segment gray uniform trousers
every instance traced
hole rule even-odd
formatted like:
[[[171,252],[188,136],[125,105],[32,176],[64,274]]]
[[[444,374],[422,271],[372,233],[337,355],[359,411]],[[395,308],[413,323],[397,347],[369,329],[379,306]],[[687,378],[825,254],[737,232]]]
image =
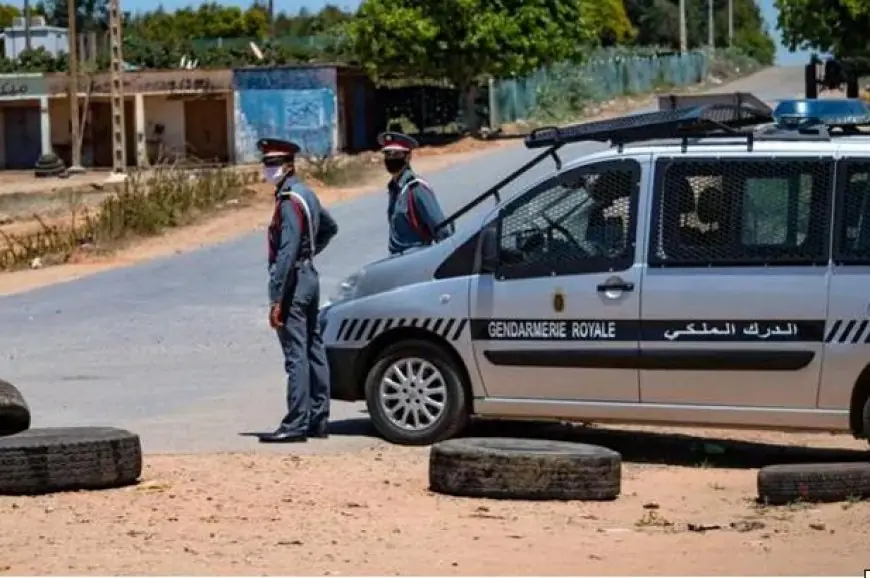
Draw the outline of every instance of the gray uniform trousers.
[[[284,355],[287,378],[287,413],[282,422],[283,429],[301,434],[307,433],[310,429],[326,423],[329,417],[330,381],[326,354],[318,321],[319,299],[319,277],[312,261],[308,260],[296,266],[296,286],[290,306],[285,313],[284,325],[276,331]]]

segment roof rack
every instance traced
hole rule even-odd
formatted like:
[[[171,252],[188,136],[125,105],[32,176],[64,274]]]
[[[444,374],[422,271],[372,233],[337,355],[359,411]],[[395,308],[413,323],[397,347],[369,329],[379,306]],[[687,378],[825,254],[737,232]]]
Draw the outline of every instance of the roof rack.
[[[765,102],[750,93],[738,92],[734,93],[719,93],[684,95],[662,95],[658,97],[659,111],[687,108],[717,104],[728,104],[738,106],[746,105],[754,109],[772,115],[773,111]]]
[[[689,138],[726,136],[732,138],[737,134],[752,135],[739,129],[772,122],[773,118],[769,112],[746,105],[720,104],[643,113],[560,128],[554,127],[535,129],[524,139],[527,148],[539,148],[568,143],[589,141],[608,142],[617,146],[635,142],[673,138]]]
[[[558,149],[567,144],[581,142],[609,142],[620,147],[627,143],[681,137],[683,141],[683,151],[688,147],[688,138],[742,137],[747,140],[747,147],[751,150],[755,132],[739,130],[774,121],[768,107],[758,108],[745,103],[748,99],[736,98],[736,104],[723,101],[723,96],[717,95],[716,102],[711,104],[625,116],[607,120],[578,124],[565,127],[546,127],[533,130],[525,139],[525,144],[528,149],[545,148],[547,149],[501,180],[441,222],[435,227],[436,231],[452,223],[488,198],[493,196],[498,203],[502,189],[548,157],[554,160],[557,170],[561,170],[562,162],[557,153]]]

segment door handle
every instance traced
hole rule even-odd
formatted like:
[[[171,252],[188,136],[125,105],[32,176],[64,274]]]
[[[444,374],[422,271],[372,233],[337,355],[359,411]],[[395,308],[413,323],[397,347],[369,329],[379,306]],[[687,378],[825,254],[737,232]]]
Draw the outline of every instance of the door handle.
[[[634,290],[634,283],[620,280],[610,280],[597,285],[597,292],[618,291],[622,291],[629,292]]]

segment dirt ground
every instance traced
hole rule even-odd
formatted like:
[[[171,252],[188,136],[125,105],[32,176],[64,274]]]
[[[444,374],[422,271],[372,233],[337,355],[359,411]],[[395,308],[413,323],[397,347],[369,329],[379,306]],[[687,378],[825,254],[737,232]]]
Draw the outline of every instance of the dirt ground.
[[[390,446],[373,440],[370,448],[356,453],[299,457],[289,447],[270,454],[174,456],[147,456],[141,485],[115,490],[0,499],[0,574],[123,575],[141,574],[284,575],[494,575],[856,575],[870,564],[870,502],[819,505],[797,504],[774,508],[755,504],[755,471],[746,464],[790,448],[749,443],[726,445],[727,461],[714,452],[709,462],[694,463],[692,444],[707,438],[662,435],[649,428],[601,429],[590,440],[607,442],[624,452],[622,497],[610,503],[496,501],[445,497],[428,492],[427,449]],[[819,447],[866,449],[866,444],[845,436],[703,431],[692,434]],[[689,524],[721,527],[701,532],[690,530]],[[796,459],[820,458],[792,448]],[[663,460],[670,465],[644,463]]]

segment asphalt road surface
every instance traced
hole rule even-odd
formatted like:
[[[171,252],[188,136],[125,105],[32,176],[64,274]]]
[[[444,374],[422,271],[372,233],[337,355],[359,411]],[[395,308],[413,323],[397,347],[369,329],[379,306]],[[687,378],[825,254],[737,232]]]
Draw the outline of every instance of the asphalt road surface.
[[[284,411],[283,363],[277,340],[266,324],[265,235],[258,233],[215,246],[0,299],[0,376],[20,386],[31,405],[35,427],[78,425],[117,425],[140,433],[146,451],[160,453],[251,450],[263,448],[254,438],[240,436],[240,432],[269,430],[276,426]],[[385,194],[366,195],[331,208],[341,232],[319,259],[323,291],[328,293],[360,264],[386,255]],[[437,173],[424,175],[435,187],[446,212],[453,210],[532,156],[523,146],[495,151]],[[344,451],[373,443],[363,405],[335,402],[332,414],[342,434],[293,448],[294,452]],[[716,91],[747,91],[767,100],[797,97],[803,90],[802,67],[769,69]],[[545,161],[509,190],[513,192],[551,170],[553,164]],[[566,160],[602,147],[593,145],[574,145],[562,149]]]

